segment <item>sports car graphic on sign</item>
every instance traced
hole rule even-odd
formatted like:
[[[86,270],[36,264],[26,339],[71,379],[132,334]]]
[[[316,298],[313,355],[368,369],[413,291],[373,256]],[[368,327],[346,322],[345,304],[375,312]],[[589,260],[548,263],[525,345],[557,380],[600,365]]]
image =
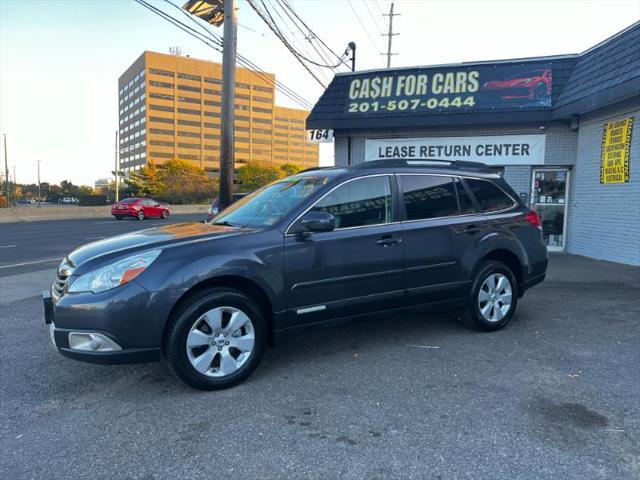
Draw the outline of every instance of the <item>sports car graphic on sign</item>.
[[[483,97],[506,101],[519,100],[523,99],[537,101],[541,103],[550,100],[552,84],[552,74],[550,69],[538,69],[518,73],[510,76],[503,80],[494,80],[484,83],[481,88],[480,92]]]

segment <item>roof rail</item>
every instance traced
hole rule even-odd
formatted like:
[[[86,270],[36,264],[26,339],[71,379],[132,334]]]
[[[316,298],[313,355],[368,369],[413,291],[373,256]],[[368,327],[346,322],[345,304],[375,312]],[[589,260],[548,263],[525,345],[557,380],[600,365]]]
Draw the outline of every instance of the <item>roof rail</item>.
[[[316,167],[312,167],[301,170],[295,173],[297,174],[311,171],[315,171],[319,170],[337,168],[333,166],[320,166]]]
[[[438,167],[459,169],[472,170],[484,172],[492,172],[491,168],[484,163],[479,162],[456,160],[432,159],[381,159],[366,161],[356,165],[357,168],[373,168],[396,167]]]

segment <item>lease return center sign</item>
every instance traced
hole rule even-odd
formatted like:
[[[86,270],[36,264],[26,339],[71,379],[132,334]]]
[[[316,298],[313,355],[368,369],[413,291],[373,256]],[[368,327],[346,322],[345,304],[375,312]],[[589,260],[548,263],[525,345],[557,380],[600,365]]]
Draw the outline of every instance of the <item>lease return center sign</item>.
[[[386,139],[366,139],[365,161],[391,159],[428,159],[476,161],[485,163],[489,165],[539,165],[544,163],[545,141],[545,134],[536,135],[514,135],[463,137],[398,138]]]

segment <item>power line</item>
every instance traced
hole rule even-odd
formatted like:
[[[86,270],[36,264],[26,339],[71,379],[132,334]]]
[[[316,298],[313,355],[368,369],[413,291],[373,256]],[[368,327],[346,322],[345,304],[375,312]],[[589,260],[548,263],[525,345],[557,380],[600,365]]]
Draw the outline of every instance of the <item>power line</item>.
[[[217,51],[221,53],[222,39],[214,33],[205,29],[209,36],[204,35],[196,31],[187,25],[181,22],[165,12],[149,4],[143,0],[133,0],[160,16],[195,38],[199,40]],[[307,109],[311,108],[312,104],[285,85],[280,82],[276,81],[265,75],[263,70],[252,62],[244,57],[238,54],[238,63],[254,71],[251,72],[269,84],[276,87],[282,93],[289,98]],[[210,41],[214,41],[215,45],[211,45]]]
[[[363,3],[376,29],[380,35],[383,35],[383,31],[378,25],[376,18],[370,8],[369,5],[370,2],[365,1],[361,3]],[[383,21],[383,27],[385,26]],[[384,19],[384,16],[381,17]]]
[[[293,54],[296,59],[319,84],[324,88],[327,87],[310,68],[305,62],[306,61],[315,65],[324,66],[303,56],[293,48],[277,26],[271,14],[265,4],[262,1],[263,11],[255,4],[253,0],[247,0],[247,2],[270,29],[281,41],[289,51]]]
[[[133,0],[186,33],[200,41],[211,48],[221,53],[222,49],[223,39],[204,27],[206,34],[202,34],[158,8],[148,3],[144,0]],[[279,91],[293,101],[306,109],[310,109],[313,105],[293,90],[281,82],[266,75],[266,72],[249,59],[239,54],[238,55],[238,63],[252,71],[253,74],[260,78],[268,84],[275,87]],[[178,8],[180,8],[171,2],[167,2]],[[198,24],[202,28],[205,26]]]
[[[297,36],[293,29],[290,27],[285,19],[278,9],[274,6],[273,11],[281,21],[283,26],[287,26],[295,42]],[[299,50],[302,50],[306,58],[308,58],[314,54],[310,55],[304,39],[305,37],[304,32],[303,35],[302,44],[297,46]],[[322,76],[325,81],[328,79],[324,70],[318,69],[318,73]],[[292,47],[297,47],[291,41]],[[287,12],[283,9],[282,9],[285,16]],[[298,26],[294,21],[294,27],[298,27]],[[324,62],[326,60],[320,56]],[[282,8],[277,2],[276,4]]]
[[[370,34],[368,30],[365,26],[350,0],[347,0],[349,5],[355,16],[358,22],[376,50],[380,53],[379,49]]]
[[[321,64],[303,55],[296,51],[292,47],[277,25],[270,12],[263,0],[261,0],[264,9],[264,13],[255,4],[255,0],[246,0],[248,2],[276,35],[290,49],[295,56],[318,67],[334,69],[344,63],[344,53],[342,57],[338,57],[339,62],[336,64]],[[264,14],[266,14],[269,18],[270,22],[265,19]]]
[[[340,56],[336,53],[305,23],[297,12],[292,7],[288,0],[281,0],[292,14],[293,14],[308,31],[314,39],[315,39],[335,57],[342,62],[345,66],[350,67],[344,60],[345,54]]]

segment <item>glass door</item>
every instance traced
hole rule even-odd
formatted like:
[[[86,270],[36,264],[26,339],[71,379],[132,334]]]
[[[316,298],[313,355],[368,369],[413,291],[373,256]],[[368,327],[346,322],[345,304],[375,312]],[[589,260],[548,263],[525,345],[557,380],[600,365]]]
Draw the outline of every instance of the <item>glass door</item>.
[[[551,251],[564,251],[566,235],[566,210],[568,202],[568,193],[570,170],[563,168],[556,169],[533,169],[532,197],[531,202],[532,208],[541,216],[544,241]]]

